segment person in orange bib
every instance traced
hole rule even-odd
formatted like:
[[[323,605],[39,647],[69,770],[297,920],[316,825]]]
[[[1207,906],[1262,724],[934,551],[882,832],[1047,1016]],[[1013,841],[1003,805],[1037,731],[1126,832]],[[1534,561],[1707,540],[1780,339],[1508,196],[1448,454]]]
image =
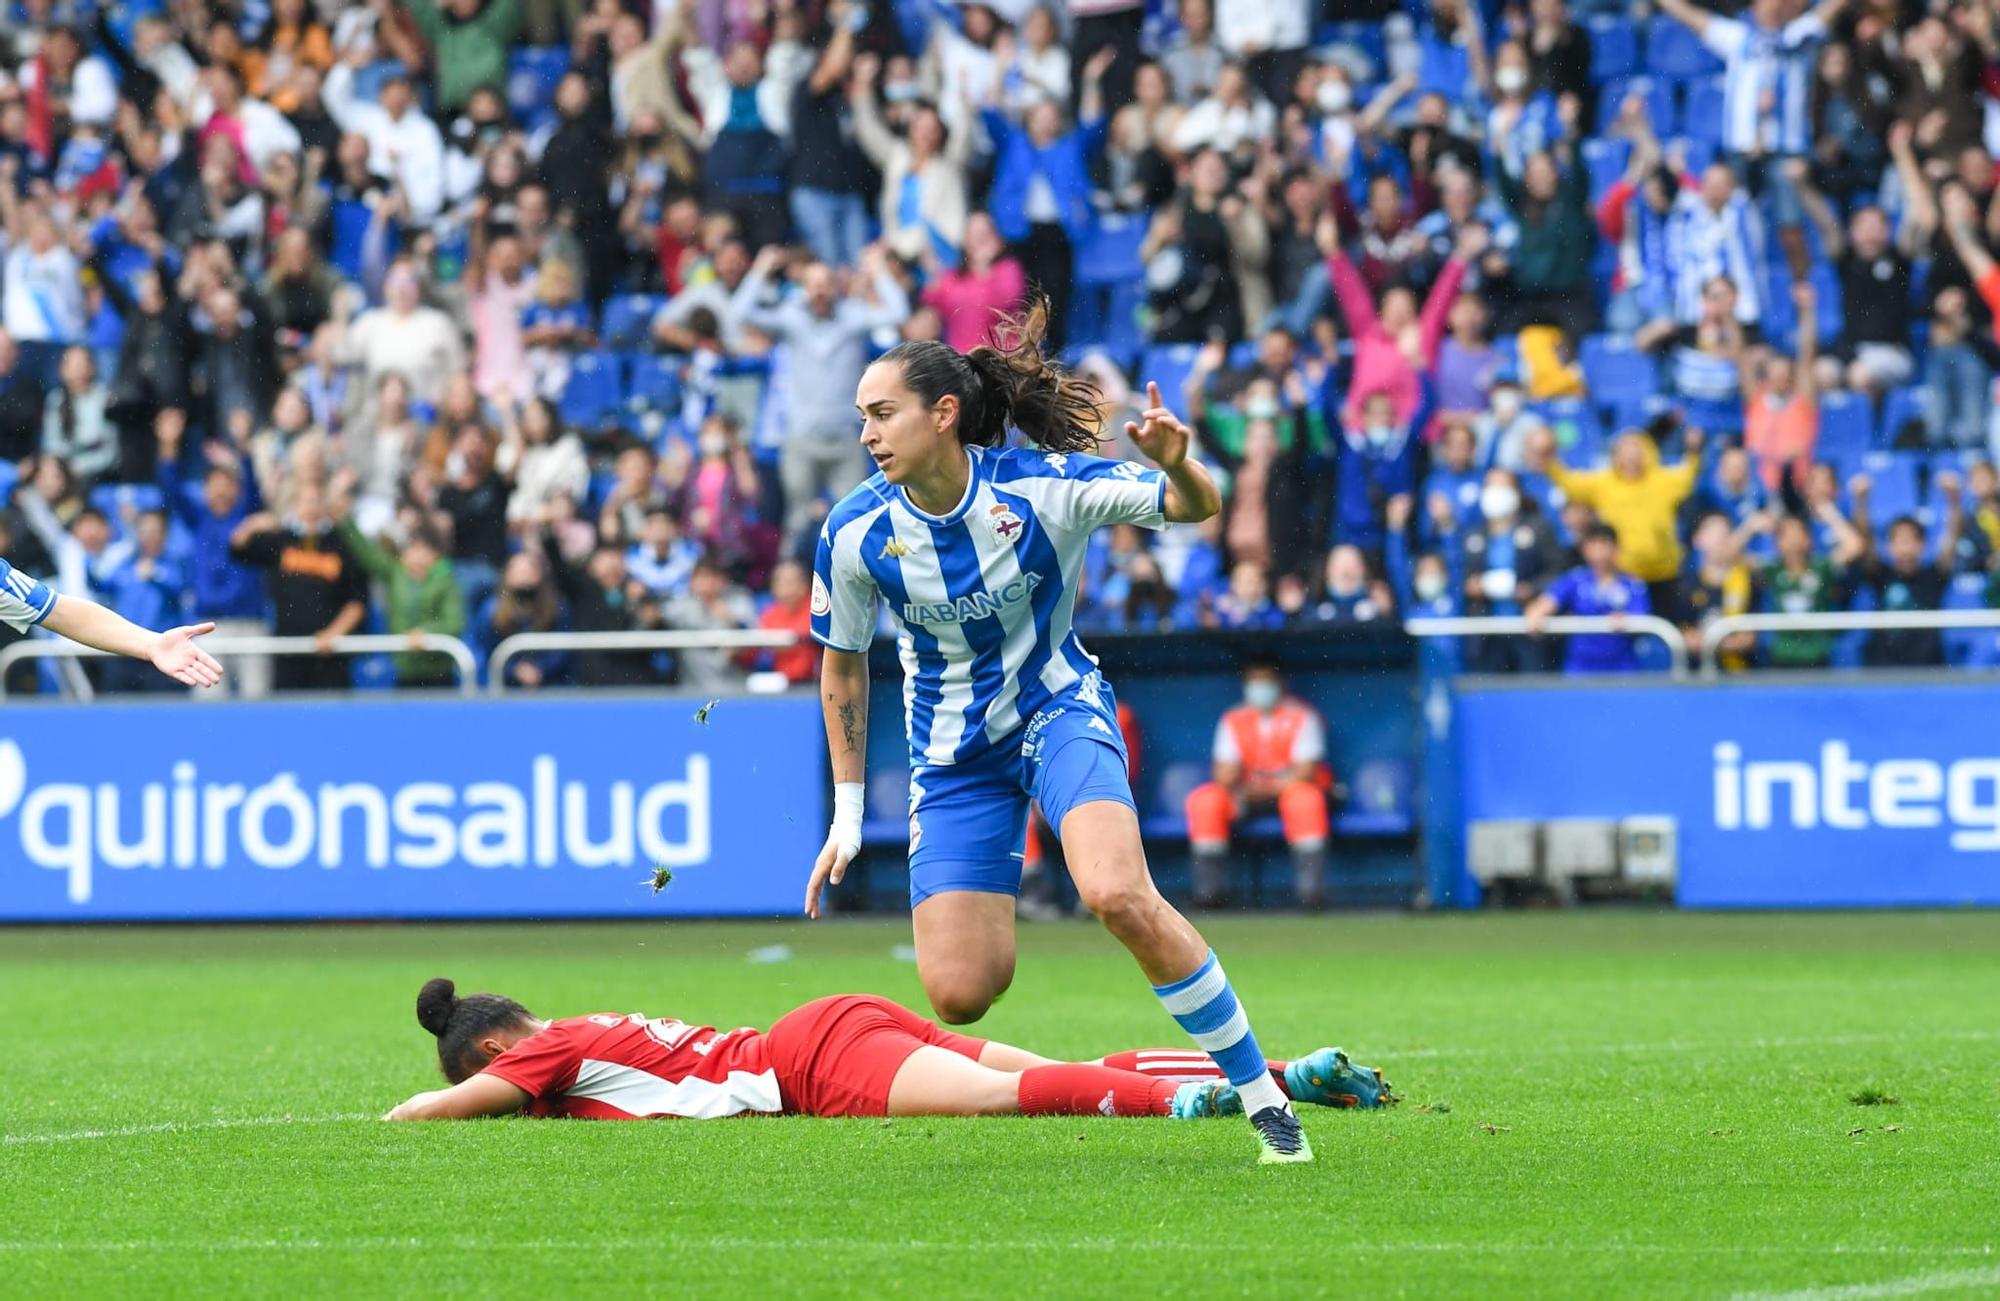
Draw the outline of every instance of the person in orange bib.
[[[1244,704],[1227,712],[1217,726],[1212,753],[1213,777],[1189,793],[1186,802],[1197,899],[1203,906],[1220,906],[1225,892],[1230,828],[1241,817],[1275,808],[1293,856],[1296,894],[1301,905],[1313,909],[1323,905],[1332,775],[1326,761],[1324,724],[1314,707],[1285,691],[1281,668],[1274,658],[1259,656],[1247,661],[1243,672]]]

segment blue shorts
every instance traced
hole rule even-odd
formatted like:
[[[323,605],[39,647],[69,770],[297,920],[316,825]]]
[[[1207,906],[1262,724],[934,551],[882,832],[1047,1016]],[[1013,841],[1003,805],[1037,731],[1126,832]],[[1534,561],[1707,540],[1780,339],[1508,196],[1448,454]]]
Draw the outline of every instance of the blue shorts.
[[[911,785],[910,889],[912,906],[937,893],[968,891],[1014,895],[1019,892],[1029,801],[1038,803],[1047,822],[1059,832],[1065,815],[1080,805],[1108,799],[1136,809],[1129,782],[1127,754],[1110,689],[1095,679],[1090,693],[1072,691],[1048,703],[1012,735],[969,762],[912,768]]]

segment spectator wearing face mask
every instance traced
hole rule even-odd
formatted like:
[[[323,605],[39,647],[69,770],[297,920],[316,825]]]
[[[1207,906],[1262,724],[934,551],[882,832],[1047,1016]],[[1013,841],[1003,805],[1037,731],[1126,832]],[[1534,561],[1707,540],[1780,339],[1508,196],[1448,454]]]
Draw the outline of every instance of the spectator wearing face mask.
[[[1527,446],[1537,432],[1550,434],[1547,424],[1539,414],[1526,407],[1524,390],[1517,370],[1503,365],[1494,376],[1485,410],[1472,422],[1477,448],[1476,459],[1479,463],[1494,465],[1518,472],[1527,468]]]
[[[1250,659],[1243,671],[1243,704],[1227,712],[1217,725],[1212,750],[1212,777],[1189,793],[1185,806],[1194,863],[1196,901],[1202,907],[1221,907],[1226,900],[1228,853],[1231,827],[1246,816],[1276,811],[1293,858],[1295,892],[1302,907],[1317,908],[1324,904],[1326,853],[1330,827],[1328,799],[1334,781],[1326,760],[1325,724],[1310,704],[1286,692],[1280,664],[1267,656]]]
[[[1524,610],[1532,634],[1540,635],[1542,624],[1552,615],[1603,616],[1615,619],[1651,612],[1646,585],[1618,568],[1619,536],[1608,524],[1594,524],[1585,530],[1581,546],[1584,563],[1563,574]],[[1570,635],[1564,657],[1564,671],[1573,675],[1636,672],[1640,666],[1630,635],[1615,632]]]
[[[1568,554],[1549,519],[1523,500],[1515,474],[1497,466],[1488,471],[1479,490],[1477,517],[1443,544],[1457,554],[1464,577],[1461,590],[1464,612],[1474,616],[1516,617],[1565,569]],[[1540,645],[1514,636],[1472,639],[1466,649],[1468,663],[1481,672],[1540,671],[1548,666]]]
[[[502,573],[499,587],[483,604],[473,626],[475,644],[487,656],[505,639],[520,634],[568,630],[568,612],[548,574],[549,565],[543,553],[523,550],[510,557]],[[570,653],[562,650],[538,650],[512,656],[504,669],[508,686],[534,689],[565,681],[571,661]]]

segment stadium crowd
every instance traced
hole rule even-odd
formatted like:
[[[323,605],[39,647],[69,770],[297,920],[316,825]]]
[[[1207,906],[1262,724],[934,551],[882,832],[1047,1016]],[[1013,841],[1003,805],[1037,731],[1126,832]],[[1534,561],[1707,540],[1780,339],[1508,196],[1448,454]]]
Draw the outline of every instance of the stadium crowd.
[[[1203,526],[1109,530],[1089,555],[1077,620],[1085,631],[1318,628],[1429,614],[1660,613],[1688,631],[1723,612],[2000,605],[2000,489],[1992,465],[2000,292],[2000,30],[1993,0],[1754,0],[1741,15],[1563,0],[992,0],[240,0],[15,0],[1,39],[0,555],[149,626],[212,619],[225,631],[447,633],[484,648],[519,630],[806,628],[808,558],[826,505],[867,476],[850,399],[869,358],[901,338],[973,345],[1032,292],[1051,300],[1056,348],[1098,380],[1115,430],[1151,378],[1179,396],[1228,486],[1225,514]],[[759,654],[543,653],[514,661],[515,684],[729,683],[754,666],[809,679],[812,650]],[[1727,668],[1991,659],[1993,636],[1905,632],[1740,639],[1721,648]],[[1461,648],[1478,668],[1620,670],[1639,663],[1625,637],[1493,638]],[[236,664],[240,691],[342,687],[355,666],[334,656]],[[402,685],[444,682],[451,664],[411,648],[385,669]],[[105,665],[107,688],[171,688],[139,666]]]

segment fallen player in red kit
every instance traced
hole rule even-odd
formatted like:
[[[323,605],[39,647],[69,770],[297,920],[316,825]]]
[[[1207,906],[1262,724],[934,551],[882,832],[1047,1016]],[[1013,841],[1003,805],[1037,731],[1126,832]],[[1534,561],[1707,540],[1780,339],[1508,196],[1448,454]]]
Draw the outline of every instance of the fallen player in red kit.
[[[1194,1118],[1238,1113],[1242,1102],[1206,1054],[1192,1048],[1119,1052],[1092,1063],[1059,1063],[1013,1047],[952,1032],[889,1000],[861,994],[819,998],[780,1018],[769,1030],[717,1030],[634,1013],[541,1020],[510,998],[486,992],[458,998],[452,981],[433,978],[418,995],[417,1020],[438,1039],[439,1064],[452,1087],[416,1095],[386,1115],[389,1120],[461,1119],[514,1114],[598,1119],[709,1118],[747,1114],[853,1116],[1102,1114]],[[1354,1066],[1338,1049],[1324,1048],[1296,1061],[1269,1063],[1273,1079],[1293,1100],[1335,1107],[1379,1107],[1398,1100],[1376,1070]]]

